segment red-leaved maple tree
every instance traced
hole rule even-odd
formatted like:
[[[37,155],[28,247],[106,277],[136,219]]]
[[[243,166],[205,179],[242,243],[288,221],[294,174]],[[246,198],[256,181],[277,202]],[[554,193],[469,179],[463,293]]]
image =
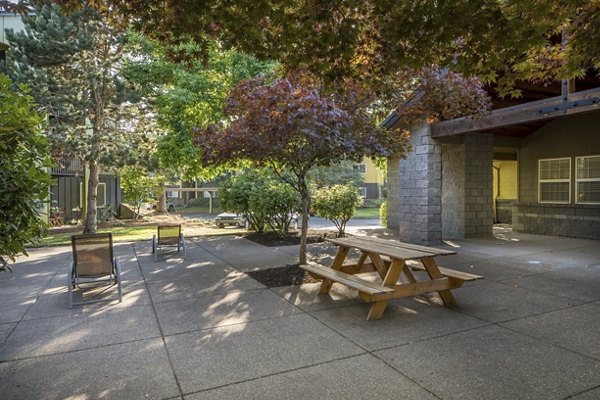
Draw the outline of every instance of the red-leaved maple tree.
[[[356,103],[361,97],[348,88],[342,94],[325,91],[319,81],[306,74],[298,74],[272,80],[259,78],[243,81],[234,88],[227,99],[226,112],[233,119],[227,127],[212,126],[196,132],[196,143],[203,149],[202,160],[205,165],[233,162],[241,160],[251,160],[260,165],[271,166],[279,175],[284,169],[292,173],[295,180],[292,184],[299,192],[302,198],[302,227],[300,253],[300,263],[306,263],[306,240],[311,199],[306,177],[313,167],[333,164],[345,160],[361,161],[364,156],[388,157],[392,155],[403,154],[408,143],[406,134],[401,132],[391,132],[379,126],[368,109]]]

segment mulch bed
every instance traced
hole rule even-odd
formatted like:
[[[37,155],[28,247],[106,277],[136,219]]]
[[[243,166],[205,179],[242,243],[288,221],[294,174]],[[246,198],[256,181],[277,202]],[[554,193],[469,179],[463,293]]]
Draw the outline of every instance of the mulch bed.
[[[271,231],[267,232],[251,232],[244,235],[244,238],[269,247],[274,247],[296,245],[300,245],[300,237],[301,231],[289,231],[287,237],[283,238],[279,237],[276,232]],[[337,232],[333,230],[308,230],[307,244],[323,242],[325,238],[334,238]]]
[[[278,267],[255,271],[247,272],[248,275],[262,284],[269,288],[285,286],[293,286],[300,285],[304,283],[314,283],[320,281],[313,278],[296,264],[288,264],[283,267]]]
[[[298,264],[288,264],[283,267],[277,267],[255,271],[247,272],[248,275],[267,287],[295,286],[305,283],[311,283],[320,282],[298,266]],[[244,238],[269,247],[273,247],[293,245],[300,245],[300,230],[288,232],[287,238],[281,238],[274,232],[251,232],[245,235]],[[307,243],[319,243],[323,242],[325,238],[331,238],[335,237],[337,232],[333,230],[308,230]]]

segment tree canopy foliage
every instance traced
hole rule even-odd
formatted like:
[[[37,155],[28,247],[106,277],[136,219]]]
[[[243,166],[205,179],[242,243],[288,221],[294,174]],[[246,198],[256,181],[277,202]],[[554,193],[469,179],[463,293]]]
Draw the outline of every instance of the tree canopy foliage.
[[[33,99],[28,93],[29,89],[24,85],[20,85],[16,91],[11,89],[12,83],[6,75],[0,74],[0,244],[0,270],[4,270],[7,264],[5,258],[14,261],[16,256],[22,253],[26,254],[25,246],[44,234],[46,226],[39,217],[37,205],[46,201],[51,180],[47,170],[51,166],[48,150],[48,142],[40,131],[45,118],[36,111],[36,105]]]
[[[200,44],[192,56],[208,59],[208,42],[216,38],[227,48],[235,48],[263,59],[278,59],[286,66],[307,68],[316,74],[334,80],[349,76],[366,78],[376,84],[379,80],[400,70],[416,70],[427,65],[449,66],[467,76],[476,75],[487,81],[498,79],[502,93],[509,93],[514,79],[532,79],[540,81],[579,76],[590,68],[600,69],[600,2],[593,0],[556,1],[552,0],[477,0],[415,1],[369,0],[339,2],[320,0],[240,0],[233,2],[221,0],[200,1],[150,0],[93,0],[94,4],[116,23],[121,24],[130,22],[147,35],[165,42],[184,43],[192,39]],[[54,0],[72,10],[81,6],[80,0]],[[569,40],[564,47],[559,38],[564,31]],[[174,51],[173,58],[184,58],[191,55]]]
[[[375,123],[373,114],[364,107],[356,107],[356,101],[361,97],[351,87],[341,93],[326,91],[320,81],[309,74],[299,74],[273,79],[260,77],[240,82],[230,93],[225,110],[232,120],[228,125],[214,126],[197,130],[196,142],[205,150],[202,155],[203,164],[219,164],[236,160],[251,160],[259,164],[271,167],[281,176],[284,169],[293,175],[294,179],[291,183],[301,195],[303,218],[300,255],[300,263],[305,262],[306,240],[310,202],[307,174],[315,166],[325,166],[345,160],[361,161],[364,156],[381,156],[402,155],[407,145],[407,135],[399,131],[390,132]]]
[[[178,179],[210,178],[220,171],[204,168],[200,163],[201,149],[193,143],[192,129],[222,122],[224,118],[223,108],[229,89],[240,81],[257,75],[271,73],[275,65],[271,62],[260,62],[255,58],[234,50],[224,51],[214,42],[208,44],[207,59],[203,60],[190,58],[186,64],[174,62],[168,55],[176,51],[192,54],[200,49],[193,41],[180,46],[172,46],[154,41],[134,33],[129,33],[130,47],[134,57],[124,70],[124,75],[135,84],[153,106],[159,128],[163,133],[158,142],[156,155],[160,165],[160,171]]]
[[[334,186],[334,185],[339,184],[350,183],[357,187],[363,186],[364,182],[363,174],[353,167],[356,165],[353,162],[346,160],[330,166],[319,166],[312,169],[308,175],[308,178],[312,185],[316,186],[317,188]]]

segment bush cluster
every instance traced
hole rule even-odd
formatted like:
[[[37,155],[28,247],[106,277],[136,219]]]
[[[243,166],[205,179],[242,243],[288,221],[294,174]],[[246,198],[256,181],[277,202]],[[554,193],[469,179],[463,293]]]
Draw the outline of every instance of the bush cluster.
[[[268,170],[247,170],[227,180],[221,187],[218,196],[223,211],[233,212],[245,216],[249,223],[251,229],[262,232],[268,227],[277,232],[280,237],[285,237],[290,226],[294,211],[301,208],[301,198],[299,194],[292,186],[285,182],[278,176]]]
[[[379,213],[380,215],[380,221],[381,225],[383,228],[387,228],[387,199],[385,199],[382,203],[380,207]]]
[[[343,237],[345,233],[345,228],[347,223],[353,215],[357,208],[361,205],[363,200],[359,196],[358,190],[353,184],[347,184],[343,185],[339,184],[331,187],[322,188],[317,190],[313,198],[313,208],[318,215],[333,222],[338,229],[338,237]]]

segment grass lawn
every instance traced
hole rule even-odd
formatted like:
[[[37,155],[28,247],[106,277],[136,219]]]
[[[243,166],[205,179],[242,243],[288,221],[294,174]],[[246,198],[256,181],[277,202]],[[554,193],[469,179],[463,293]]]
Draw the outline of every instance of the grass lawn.
[[[114,242],[126,242],[140,240],[149,240],[156,234],[157,230],[156,226],[149,225],[143,226],[117,227],[97,229],[99,233],[108,232],[112,232]],[[220,229],[210,226],[183,226],[182,231],[186,237],[223,235],[244,233],[247,231],[242,228],[230,228]],[[82,232],[83,228],[77,232],[58,233],[52,234],[40,240],[34,247],[54,246],[63,245],[69,245],[71,242],[71,236]]]
[[[353,219],[379,219],[379,208],[358,208],[355,212],[353,216]]]

